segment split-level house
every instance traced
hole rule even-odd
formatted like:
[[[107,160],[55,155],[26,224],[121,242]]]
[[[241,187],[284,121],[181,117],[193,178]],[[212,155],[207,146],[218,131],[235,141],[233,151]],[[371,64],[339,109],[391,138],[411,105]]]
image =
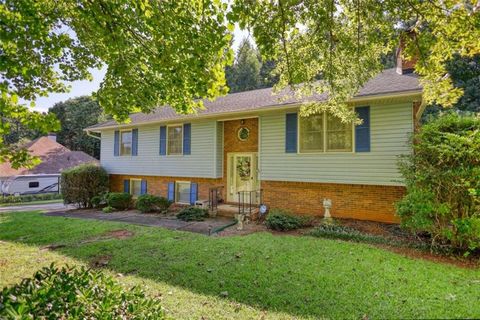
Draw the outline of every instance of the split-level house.
[[[162,107],[150,114],[137,113],[131,115],[131,121],[125,124],[109,121],[86,128],[87,133],[101,133],[101,165],[109,172],[112,190],[129,192],[135,195],[147,193],[165,196],[176,202],[187,203],[209,199],[211,190],[219,190],[226,203],[258,201],[270,208],[283,208],[297,214],[319,216],[324,214],[323,200],[330,199],[332,203],[331,213],[333,217],[396,222],[394,203],[404,195],[405,189],[397,166],[398,156],[411,152],[409,138],[422,111],[422,92],[417,76],[411,71],[411,64],[405,63],[399,56],[396,68],[386,70],[368,82],[349,103],[363,121],[361,125],[346,124],[326,113],[305,117],[299,116],[300,101],[291,96],[285,99],[270,88],[230,94],[205,103],[205,109],[193,115],[178,115],[170,107]],[[245,192],[254,191],[255,199],[252,194],[245,199]],[[312,98],[321,101],[327,97],[319,95]],[[257,197],[261,189],[261,200]]]

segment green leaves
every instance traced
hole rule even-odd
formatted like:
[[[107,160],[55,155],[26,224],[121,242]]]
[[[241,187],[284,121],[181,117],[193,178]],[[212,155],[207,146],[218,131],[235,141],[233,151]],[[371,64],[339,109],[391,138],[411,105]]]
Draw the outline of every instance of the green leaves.
[[[69,267],[58,268],[53,265],[46,267],[36,272],[32,278],[25,279],[20,283],[10,288],[4,288],[0,293],[0,317],[11,319],[92,319],[165,319],[164,312],[158,301],[147,297],[139,288],[125,289],[111,278],[98,271],[88,270],[84,267],[79,268]]]

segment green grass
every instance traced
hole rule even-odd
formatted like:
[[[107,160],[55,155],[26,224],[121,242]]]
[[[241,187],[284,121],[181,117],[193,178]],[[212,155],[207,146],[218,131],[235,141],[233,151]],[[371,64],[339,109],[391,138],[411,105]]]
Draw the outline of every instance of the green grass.
[[[359,318],[366,315],[370,318],[480,318],[480,270],[469,270],[422,260],[414,260],[370,245],[309,237],[279,236],[263,233],[227,238],[218,238],[189,233],[117,223],[43,216],[38,213],[0,214],[0,286],[9,285],[31,274],[37,269],[54,261],[60,264],[86,264],[96,256],[112,255],[108,268],[122,282],[128,285],[142,285],[151,295],[160,295],[168,314],[176,318],[198,319],[203,316],[210,319],[233,318]],[[134,232],[134,236],[124,240],[110,239],[82,242],[100,236],[108,230],[127,229]],[[53,243],[67,246],[55,251],[43,251],[38,248]],[[227,297],[222,297],[222,292],[228,292]]]
[[[0,207],[20,206],[35,205],[43,204],[58,203],[62,203],[63,201],[63,199],[54,199],[50,200],[42,200],[25,202],[11,203],[4,203],[0,204]]]

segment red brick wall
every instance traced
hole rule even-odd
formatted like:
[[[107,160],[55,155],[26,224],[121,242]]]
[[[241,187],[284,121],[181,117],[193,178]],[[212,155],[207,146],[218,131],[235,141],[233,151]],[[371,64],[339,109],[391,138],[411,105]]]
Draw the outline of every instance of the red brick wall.
[[[405,192],[405,187],[389,186],[380,186],[362,185],[295,182],[262,181],[261,183],[264,194],[264,202],[271,208],[281,208],[290,210],[296,214],[314,216],[323,216],[324,212],[323,203],[323,199],[327,198],[332,200],[331,216],[338,218],[349,218],[393,223],[399,221],[395,214],[394,203],[402,198]]]
[[[222,185],[222,179],[197,178],[191,177],[170,177],[148,176],[124,175],[110,175],[110,190],[116,192],[123,192],[124,184],[124,180],[132,178],[146,180],[147,182],[147,193],[165,197],[166,197],[168,189],[168,183],[176,181],[189,181],[194,182],[198,184],[199,192],[198,199],[203,200],[208,200],[208,196],[209,188],[218,186]]]

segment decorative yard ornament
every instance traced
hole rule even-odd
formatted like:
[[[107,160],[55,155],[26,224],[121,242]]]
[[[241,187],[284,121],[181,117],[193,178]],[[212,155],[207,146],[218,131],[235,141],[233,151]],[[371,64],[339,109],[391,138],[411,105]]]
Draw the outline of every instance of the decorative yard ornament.
[[[325,210],[324,215],[324,221],[327,222],[331,222],[332,220],[331,213],[330,215],[330,210],[332,206],[332,200],[330,199],[324,198],[323,201],[323,206]]]

